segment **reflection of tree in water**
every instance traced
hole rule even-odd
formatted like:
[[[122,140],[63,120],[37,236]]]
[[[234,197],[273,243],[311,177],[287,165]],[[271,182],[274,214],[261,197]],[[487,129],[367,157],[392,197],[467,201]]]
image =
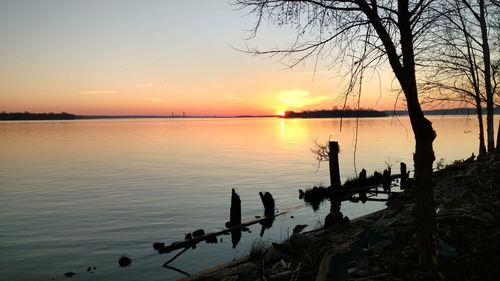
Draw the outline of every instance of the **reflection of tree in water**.
[[[261,222],[260,221],[261,226],[260,237],[262,237],[266,229],[268,229],[272,227],[274,221],[275,207],[275,203],[274,199],[270,193],[268,192],[264,192],[266,193],[259,192],[259,195],[264,206],[264,216],[267,218]]]
[[[270,217],[264,220],[265,221],[260,222],[261,226],[260,237],[263,237],[263,235],[266,229],[270,229],[272,226],[275,219],[274,217]]]
[[[299,199],[303,199],[306,203],[306,204],[310,205],[315,212],[318,210],[322,202],[330,197],[330,192],[328,188],[320,186],[321,187],[314,186],[313,188],[305,191],[299,190]]]
[[[235,248],[241,239],[242,233],[241,229],[239,228],[231,231],[231,235],[232,247]]]
[[[341,203],[338,199],[330,198],[331,207],[330,208],[330,213],[326,216],[324,226],[326,228],[336,224],[345,224],[349,222],[349,218],[348,217],[343,215],[344,214],[340,211],[341,209]]]

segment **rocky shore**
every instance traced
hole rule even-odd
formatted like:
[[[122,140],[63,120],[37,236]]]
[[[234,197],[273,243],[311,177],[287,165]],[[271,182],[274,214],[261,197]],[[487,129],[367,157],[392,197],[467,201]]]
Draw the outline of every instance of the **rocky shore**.
[[[434,272],[424,272],[419,269],[414,231],[413,218],[414,197],[411,187],[402,193],[391,196],[385,209],[342,225],[337,224],[327,228],[302,233],[299,224],[289,239],[283,243],[268,245],[262,244],[254,245],[247,256],[194,275],[187,277],[181,280],[221,280],[225,281],[248,280],[415,280],[499,280],[500,276],[500,168],[500,155],[478,160],[457,161],[435,173],[435,205],[437,226],[435,235],[438,251],[433,261],[436,266]]]

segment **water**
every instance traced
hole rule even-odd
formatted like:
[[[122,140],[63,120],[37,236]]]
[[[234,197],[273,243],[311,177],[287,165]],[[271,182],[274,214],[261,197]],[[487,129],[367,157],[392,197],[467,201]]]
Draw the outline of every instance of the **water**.
[[[276,118],[253,118],[249,119],[136,119],[57,121],[0,122],[0,280],[61,280],[65,272],[75,272],[74,280],[173,280],[183,275],[160,266],[173,255],[158,255],[150,246],[157,241],[172,242],[183,239],[184,234],[199,228],[209,231],[220,230],[228,219],[231,187],[241,195],[243,221],[263,213],[258,191],[264,190],[272,193],[280,210],[305,204],[298,199],[298,190],[318,184],[330,184],[326,164],[317,170],[311,149],[314,138],[323,143],[330,138],[340,142],[341,175],[344,180],[355,175],[353,151],[356,120],[345,119],[340,133],[338,119],[285,120]],[[365,167],[369,173],[405,161],[411,170],[414,142],[407,118],[360,119],[356,164],[358,170]],[[437,159],[444,158],[449,161],[467,157],[477,150],[477,127],[474,120],[463,117],[432,117],[438,136],[435,145]],[[192,273],[246,254],[251,244],[259,238],[260,225],[250,227],[252,233],[244,233],[239,246],[232,250],[230,236],[223,236],[223,242],[215,245],[202,243],[194,250],[189,250],[170,265]],[[323,208],[315,213],[307,206],[277,219],[262,239],[266,241],[277,241],[287,238],[296,224],[308,224],[308,230],[320,226],[329,208]],[[343,213],[353,218],[384,207],[382,203],[356,204],[344,203],[342,209]],[[134,261],[129,268],[118,268],[117,259],[123,255],[129,256]],[[97,266],[95,273],[85,272],[88,266]]]

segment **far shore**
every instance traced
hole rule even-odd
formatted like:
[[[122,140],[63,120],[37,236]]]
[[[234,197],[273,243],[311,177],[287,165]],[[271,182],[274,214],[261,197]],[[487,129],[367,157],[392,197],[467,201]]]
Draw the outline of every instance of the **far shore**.
[[[298,119],[305,118],[309,119],[326,118],[346,118],[369,117],[403,116],[409,115],[407,111],[382,110],[384,111],[376,111],[380,113],[378,116],[365,115],[362,114],[358,116],[354,115],[346,115],[340,114],[329,116],[322,115],[314,116],[308,116],[298,113],[294,116],[272,115],[231,115],[227,116],[211,115],[188,115],[184,114],[158,115],[81,115],[63,112],[59,113],[42,113],[20,112],[0,112],[0,121],[21,121],[44,120],[69,120],[102,119],[172,119],[195,118],[269,118]],[[423,112],[429,116],[433,115],[440,116],[475,116],[475,110],[467,108],[455,108],[451,109],[427,110]],[[500,115],[500,108],[496,108],[494,114],[496,115]]]

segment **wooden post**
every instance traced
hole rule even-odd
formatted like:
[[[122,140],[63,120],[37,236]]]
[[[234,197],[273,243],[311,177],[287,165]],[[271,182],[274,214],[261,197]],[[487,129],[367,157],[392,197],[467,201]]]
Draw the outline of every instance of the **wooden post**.
[[[265,212],[264,210],[265,217],[269,217],[274,216],[275,212],[275,203],[274,199],[270,193],[268,192],[264,192],[266,193],[259,192],[259,195],[261,199],[264,206]]]
[[[401,176],[400,181],[400,189],[403,190],[406,188],[407,178],[407,167],[405,163],[403,162],[401,162],[400,165],[400,172]]]
[[[232,189],[231,201],[230,214],[230,220],[226,226],[233,226],[241,224],[241,201],[239,196],[235,191],[235,189]]]
[[[340,149],[339,151],[339,146],[338,142],[334,141],[330,141],[329,144],[329,164],[331,189],[334,190],[339,190],[341,186],[339,167],[339,163],[338,156]]]
[[[366,182],[366,175],[367,173],[365,169],[362,169],[359,175],[359,182],[358,180],[359,187],[364,187],[364,186]],[[367,199],[367,196],[366,191],[360,191],[359,194],[359,198],[363,204],[364,203],[365,203]]]
[[[390,192],[392,179],[391,178],[391,169],[389,168],[385,170],[384,169],[383,176],[383,182],[382,187],[383,185],[383,190],[387,192]]]

